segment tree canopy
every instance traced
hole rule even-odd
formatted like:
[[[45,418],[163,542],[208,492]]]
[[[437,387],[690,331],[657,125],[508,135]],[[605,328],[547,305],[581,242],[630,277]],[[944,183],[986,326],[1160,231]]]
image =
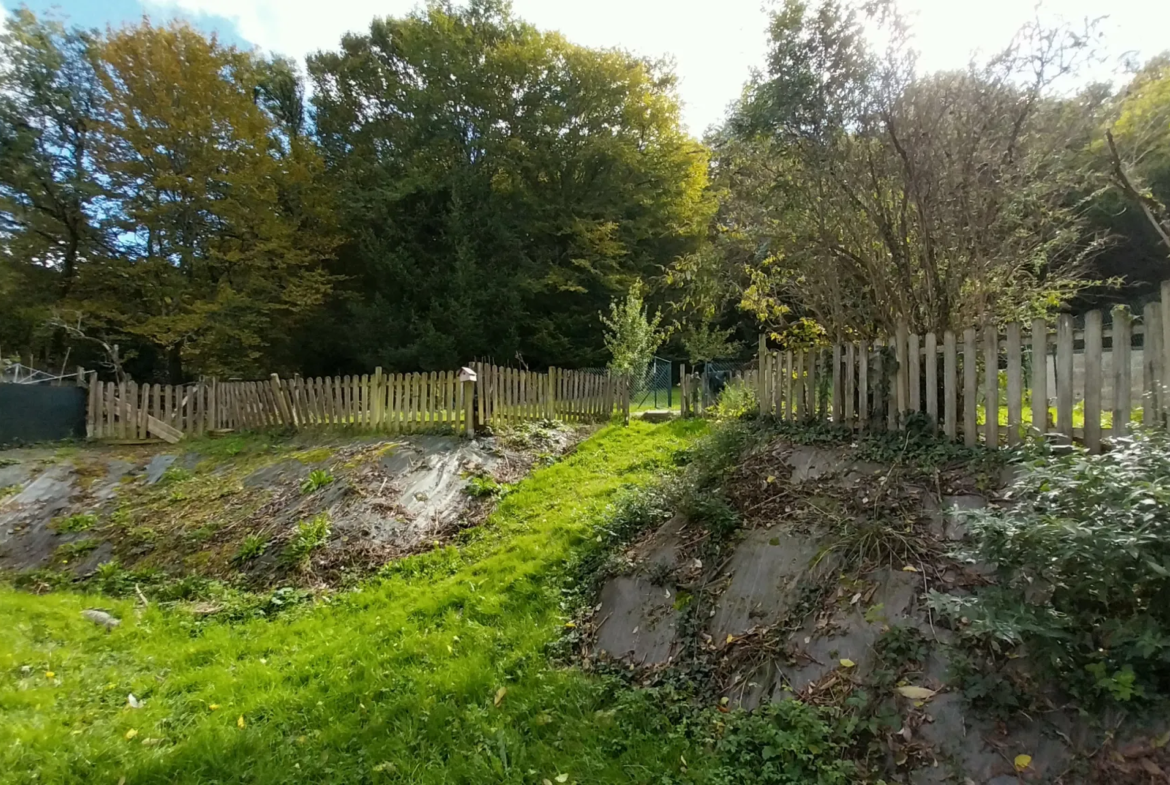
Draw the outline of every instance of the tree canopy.
[[[660,276],[662,268],[698,245],[709,215],[705,150],[680,130],[673,76],[664,65],[617,52],[585,49],[515,19],[502,3],[476,0],[464,8],[438,3],[404,19],[376,19],[367,35],[346,36],[339,50],[310,57],[319,142],[341,188],[341,219],[348,235],[341,262],[353,294],[341,319],[354,327],[350,356],[360,364],[435,368],[474,356],[548,364],[600,363],[603,356],[597,314],[636,278]]]
[[[609,360],[601,315],[641,281],[649,309],[662,312],[671,337],[661,351],[693,362],[750,350],[761,328],[790,343],[887,334],[897,322],[936,331],[1145,296],[1170,270],[1170,59],[1153,58],[1122,89],[1073,81],[1096,53],[1096,29],[1027,25],[1003,51],[951,73],[923,72],[894,1],[786,0],[770,13],[768,58],[721,123],[700,144],[682,129],[674,74],[668,62],[580,46],[519,20],[504,0],[435,1],[405,16],[380,18],[305,63],[228,46],[183,23],[88,31],[21,9],[6,19],[0,42],[0,353],[52,366],[66,358],[148,380],[185,380],[201,375],[253,377],[272,371],[309,374],[450,368],[477,358],[529,365],[596,366]]]

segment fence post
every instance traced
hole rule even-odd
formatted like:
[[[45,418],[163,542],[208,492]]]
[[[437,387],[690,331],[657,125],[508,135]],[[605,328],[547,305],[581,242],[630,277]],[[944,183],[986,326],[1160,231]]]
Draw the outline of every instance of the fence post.
[[[764,403],[766,396],[766,379],[763,370],[765,365],[767,349],[766,335],[760,332],[758,340],[758,345],[757,366],[760,372],[757,379],[757,398],[759,410],[762,414],[764,410]]]
[[[1132,386],[1130,362],[1132,332],[1130,312],[1123,306],[1118,306],[1113,309],[1112,350],[1112,365],[1115,376],[1114,387],[1114,409],[1111,436],[1124,436],[1129,432],[1131,407]]]
[[[477,381],[463,381],[463,390],[465,410],[465,430],[467,438],[473,438],[475,434],[475,427],[474,423],[475,411],[475,392]]]
[[[976,332],[974,328],[967,328],[964,332],[963,355],[964,401],[964,441],[967,446],[975,446],[978,440],[977,427],[977,369],[976,346]]]
[[[891,423],[889,427],[894,428],[896,424],[901,422],[909,408],[909,378],[908,345],[908,324],[902,320],[896,327],[895,336],[896,345],[895,350],[895,359],[897,363],[896,380],[896,387],[897,423]]]
[[[1160,289],[1160,308],[1162,333],[1161,338],[1162,359],[1161,364],[1162,377],[1160,381],[1161,387],[1161,397],[1163,405],[1162,419],[1161,423],[1164,427],[1170,425],[1170,279],[1162,282]]]
[[[832,389],[831,393],[832,421],[836,424],[843,423],[843,398],[841,365],[842,357],[842,344],[838,341],[833,344],[832,355],[833,367],[831,373],[831,379]]]
[[[1085,352],[1084,441],[1091,453],[1100,453],[1101,441],[1101,421],[1103,377],[1102,372],[1102,352],[1103,316],[1101,311],[1094,310],[1087,313],[1085,319]]]
[[[993,321],[989,318],[985,325],[984,344],[985,378],[985,443],[988,447],[997,448],[999,443],[998,426],[999,400],[998,365],[998,338],[997,329]]]
[[[1144,306],[1143,313],[1144,334],[1143,341],[1143,425],[1152,426],[1160,422],[1162,404],[1160,390],[1162,374],[1161,351],[1161,323],[1158,303],[1150,302]]]
[[[628,426],[630,421],[630,400],[631,378],[624,375],[620,380],[623,411],[623,421],[625,426]]]

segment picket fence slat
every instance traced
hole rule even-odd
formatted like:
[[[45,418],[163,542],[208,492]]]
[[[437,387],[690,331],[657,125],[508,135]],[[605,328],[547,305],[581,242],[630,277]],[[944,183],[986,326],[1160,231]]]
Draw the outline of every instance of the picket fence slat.
[[[1073,325],[1072,316],[1068,314],[1063,314],[1058,318],[1057,333],[1056,385],[1057,401],[1057,431],[1071,441],[1073,433],[1074,381],[1073,377],[1074,359]]]
[[[984,414],[985,419],[984,440],[986,445],[993,447],[999,444],[998,429],[999,392],[998,359],[999,355],[998,344],[998,335],[995,329],[991,328],[984,331],[984,357],[985,391]]]
[[[1130,429],[1132,382],[1130,359],[1132,339],[1130,314],[1126,308],[1118,306],[1113,309],[1113,331],[1111,356],[1114,374],[1112,435],[1126,435]]]

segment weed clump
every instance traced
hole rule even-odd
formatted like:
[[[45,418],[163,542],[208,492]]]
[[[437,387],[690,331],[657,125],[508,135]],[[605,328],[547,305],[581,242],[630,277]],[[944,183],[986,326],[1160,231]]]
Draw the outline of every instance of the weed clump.
[[[97,524],[98,520],[97,515],[90,513],[85,514],[76,514],[63,518],[55,519],[49,526],[59,533],[74,533],[86,531],[90,529]]]
[[[286,546],[283,553],[283,561],[290,566],[301,568],[307,565],[312,554],[327,543],[331,535],[331,525],[328,513],[322,512],[307,521],[300,522],[293,537]]]
[[[301,487],[302,494],[309,495],[333,483],[335,478],[328,470],[317,469],[310,472],[309,476],[302,482]]]
[[[238,563],[245,563],[257,558],[263,554],[269,545],[269,541],[265,538],[256,534],[248,534],[241,543],[233,560]]]

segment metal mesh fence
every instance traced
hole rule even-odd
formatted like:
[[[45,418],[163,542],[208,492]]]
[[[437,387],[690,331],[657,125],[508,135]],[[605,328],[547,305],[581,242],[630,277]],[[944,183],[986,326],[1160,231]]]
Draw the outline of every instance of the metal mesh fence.
[[[672,366],[670,361],[656,356],[647,365],[641,374],[634,379],[631,392],[631,406],[635,408],[669,408],[676,403],[672,383]]]

